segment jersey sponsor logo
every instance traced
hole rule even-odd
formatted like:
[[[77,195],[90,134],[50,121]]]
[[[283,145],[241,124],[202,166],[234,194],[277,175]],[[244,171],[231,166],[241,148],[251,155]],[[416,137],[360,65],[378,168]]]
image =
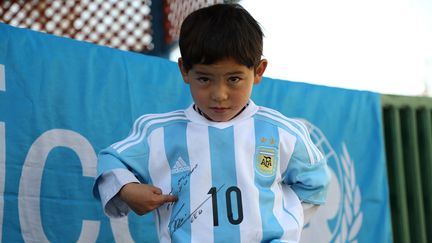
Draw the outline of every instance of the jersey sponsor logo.
[[[263,176],[269,177],[274,175],[276,170],[277,164],[277,152],[276,148],[264,146],[260,146],[257,148],[257,152],[255,160],[255,168],[257,172]]]
[[[171,174],[177,174],[183,172],[190,171],[190,166],[183,160],[181,156],[179,156],[176,162],[171,170]]]

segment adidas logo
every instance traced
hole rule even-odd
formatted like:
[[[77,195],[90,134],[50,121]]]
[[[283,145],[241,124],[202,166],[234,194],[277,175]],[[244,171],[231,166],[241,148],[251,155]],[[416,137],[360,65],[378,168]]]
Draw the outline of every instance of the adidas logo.
[[[187,171],[190,171],[190,167],[179,155],[179,157],[171,170],[171,174],[175,174]]]

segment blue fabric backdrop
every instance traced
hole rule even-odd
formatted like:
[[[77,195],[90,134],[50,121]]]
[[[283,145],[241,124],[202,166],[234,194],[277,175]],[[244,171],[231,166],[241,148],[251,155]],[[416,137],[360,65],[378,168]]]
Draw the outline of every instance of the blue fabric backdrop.
[[[156,235],[151,215],[140,217],[134,214],[122,220],[110,220],[103,213],[100,203],[92,197],[91,190],[96,170],[96,155],[99,150],[126,136],[133,121],[144,113],[162,112],[186,107],[192,102],[188,88],[182,81],[176,63],[164,59],[126,52],[77,41],[13,27],[0,23],[0,238],[1,242],[43,241],[60,242],[125,242],[129,241],[154,242]],[[333,175],[328,202],[305,228],[302,242],[391,242],[391,226],[382,130],[380,95],[375,93],[342,89],[264,78],[261,84],[255,87],[252,98],[258,104],[277,109],[288,116],[302,118],[308,123],[313,139],[327,156]]]

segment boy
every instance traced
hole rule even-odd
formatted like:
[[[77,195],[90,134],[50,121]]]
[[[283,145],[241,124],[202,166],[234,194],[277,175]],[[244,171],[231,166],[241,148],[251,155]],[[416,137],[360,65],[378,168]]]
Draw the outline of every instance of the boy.
[[[136,120],[132,131],[127,138],[100,152],[98,167],[99,176],[95,184],[95,195],[101,198],[106,214],[113,217],[125,216],[131,209],[140,215],[154,211],[160,242],[298,242],[304,221],[302,205],[318,205],[324,203],[329,176],[325,158],[313,144],[304,125],[273,110],[255,105],[250,98],[253,85],[259,83],[268,63],[262,58],[263,34],[259,25],[247,11],[237,4],[219,4],[195,11],[184,20],[181,29],[179,42],[181,54],[178,64],[185,83],[189,84],[194,104],[185,110],[174,111],[169,113],[144,115]]]

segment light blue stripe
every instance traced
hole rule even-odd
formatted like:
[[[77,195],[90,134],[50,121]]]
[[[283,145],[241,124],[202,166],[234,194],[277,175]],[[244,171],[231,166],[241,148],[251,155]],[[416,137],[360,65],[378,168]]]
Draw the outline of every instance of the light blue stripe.
[[[274,215],[273,210],[275,198],[274,194],[270,188],[276,178],[275,173],[270,176],[261,174],[257,169],[255,170],[255,184],[259,191],[259,201],[263,232],[263,241],[265,242],[272,239],[279,239],[283,234],[283,229]],[[278,154],[279,136],[277,127],[263,120],[255,119],[255,134],[256,140],[255,163],[260,163],[259,162],[259,153],[260,147],[268,148],[269,147],[274,148],[276,152],[272,166],[278,166],[279,161]],[[256,164],[256,168],[257,168],[258,164]]]
[[[234,133],[233,126],[225,129],[220,129],[209,127],[210,155],[211,159],[212,179],[212,185],[218,190],[217,194],[217,205],[213,205],[213,209],[217,207],[218,215],[217,213],[218,225],[214,227],[214,242],[240,242],[240,229],[239,225],[230,223],[229,218],[238,219],[239,215],[235,193],[231,193],[231,201],[232,202],[227,201],[226,191],[230,188],[237,188],[236,167],[234,145]],[[231,202],[232,211],[233,214],[230,217],[227,213],[227,204]]]
[[[169,231],[173,242],[191,242],[190,207],[190,174],[191,170],[190,165],[187,144],[187,139],[186,134],[187,122],[177,122],[164,127],[164,142],[167,159],[171,169],[171,185],[172,189],[171,193],[178,196],[178,201],[173,206],[169,227]]]
[[[160,122],[152,125],[147,128],[145,132],[141,136],[143,137],[139,143],[133,145],[126,150],[122,153],[114,153],[121,160],[128,158],[127,162],[128,166],[129,166],[141,176],[144,182],[148,181],[150,178],[148,171],[148,154],[149,150],[147,142],[147,139],[150,133],[156,129],[178,123],[180,124],[187,123],[187,120],[184,118],[179,118],[164,122]],[[113,149],[110,146],[109,150]]]
[[[125,150],[128,146],[131,146],[131,144],[135,144],[138,141],[143,139],[143,135],[145,135],[146,131],[146,125],[150,122],[157,120],[163,120],[176,117],[180,119],[185,117],[184,113],[180,112],[169,112],[171,113],[160,114],[144,115],[137,119],[137,120],[134,124],[133,129],[129,135],[129,136],[124,139],[123,140],[112,145],[113,148],[120,152]]]

